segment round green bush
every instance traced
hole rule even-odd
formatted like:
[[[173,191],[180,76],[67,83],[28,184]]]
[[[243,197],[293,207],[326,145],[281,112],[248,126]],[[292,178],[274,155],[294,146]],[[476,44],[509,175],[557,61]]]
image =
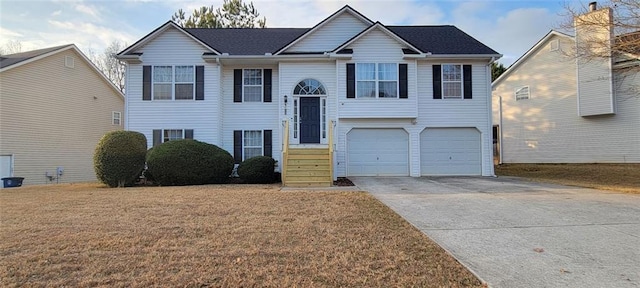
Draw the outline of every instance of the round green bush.
[[[147,170],[153,177],[155,183],[165,186],[196,185],[215,183],[226,183],[233,169],[234,163],[233,157],[225,150],[211,144],[191,139],[186,139],[182,140],[174,140],[163,143],[154,147],[147,155]]]
[[[141,172],[144,168],[147,149],[147,141],[145,136],[141,133],[133,131],[112,131],[105,134],[99,142],[95,150],[94,157],[94,167],[97,179],[110,187],[122,187],[132,185]]]
[[[239,177],[247,183],[257,183],[264,184],[273,183],[275,177],[274,173],[275,163],[276,161],[272,158],[268,156],[256,156],[258,157],[253,157],[242,162],[239,166],[237,170]]]

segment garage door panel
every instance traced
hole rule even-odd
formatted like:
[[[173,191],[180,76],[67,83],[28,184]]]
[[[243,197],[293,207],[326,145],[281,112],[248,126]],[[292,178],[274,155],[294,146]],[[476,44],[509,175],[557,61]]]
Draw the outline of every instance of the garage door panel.
[[[481,149],[480,134],[478,130],[474,128],[429,128],[422,132],[420,137],[421,143],[421,175],[481,175]]]
[[[409,172],[409,163],[408,134],[402,129],[363,129],[357,128],[350,131],[347,135],[347,148],[348,166],[347,168],[349,176],[408,176]]]

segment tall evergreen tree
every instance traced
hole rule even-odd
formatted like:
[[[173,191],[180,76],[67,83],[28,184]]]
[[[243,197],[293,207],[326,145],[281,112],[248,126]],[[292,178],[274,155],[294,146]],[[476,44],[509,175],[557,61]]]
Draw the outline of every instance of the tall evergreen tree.
[[[266,28],[266,17],[259,18],[260,15],[251,2],[247,4],[240,0],[224,0],[222,7],[216,9],[214,6],[203,6],[193,11],[191,15],[188,15],[181,9],[175,12],[171,19],[179,25],[185,28]]]

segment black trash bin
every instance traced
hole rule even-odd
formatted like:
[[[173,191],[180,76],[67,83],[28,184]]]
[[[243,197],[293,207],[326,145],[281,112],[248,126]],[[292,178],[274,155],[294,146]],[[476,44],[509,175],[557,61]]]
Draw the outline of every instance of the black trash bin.
[[[18,187],[22,186],[22,185],[24,178],[22,177],[6,177],[1,179],[3,182],[3,187],[5,188]]]

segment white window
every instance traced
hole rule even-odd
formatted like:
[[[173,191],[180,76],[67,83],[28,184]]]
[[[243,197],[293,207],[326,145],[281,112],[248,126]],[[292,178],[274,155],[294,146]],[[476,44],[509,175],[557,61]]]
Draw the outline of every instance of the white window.
[[[327,100],[328,99],[324,98],[320,101],[322,102],[321,107],[321,137],[324,139],[326,139],[326,132],[327,134],[326,127],[326,105]]]
[[[243,97],[245,102],[262,102],[263,86],[263,69],[243,69]]]
[[[397,63],[356,63],[356,98],[398,98],[398,67]]]
[[[153,100],[194,100],[195,84],[195,71],[194,66],[153,66]]]
[[[184,130],[180,129],[167,129],[163,130],[163,142],[167,142],[167,141],[184,139]]]
[[[65,67],[70,68],[74,68],[74,58],[70,56],[65,56]]]
[[[516,101],[529,99],[530,97],[530,95],[529,86],[525,86],[515,90],[515,97]]]
[[[113,111],[112,114],[112,125],[121,125],[121,112]]]
[[[298,112],[298,99],[294,99],[293,110],[294,108],[293,123],[293,138],[296,139],[297,139],[298,135]]]
[[[550,49],[550,51],[555,51],[559,50],[559,43],[558,39],[554,39],[556,40],[552,40],[549,45]]]
[[[262,130],[247,130],[243,132],[243,154],[244,160],[254,157],[263,155],[263,149]]]
[[[442,99],[462,99],[463,97],[462,65],[454,64],[447,64],[442,66]]]

